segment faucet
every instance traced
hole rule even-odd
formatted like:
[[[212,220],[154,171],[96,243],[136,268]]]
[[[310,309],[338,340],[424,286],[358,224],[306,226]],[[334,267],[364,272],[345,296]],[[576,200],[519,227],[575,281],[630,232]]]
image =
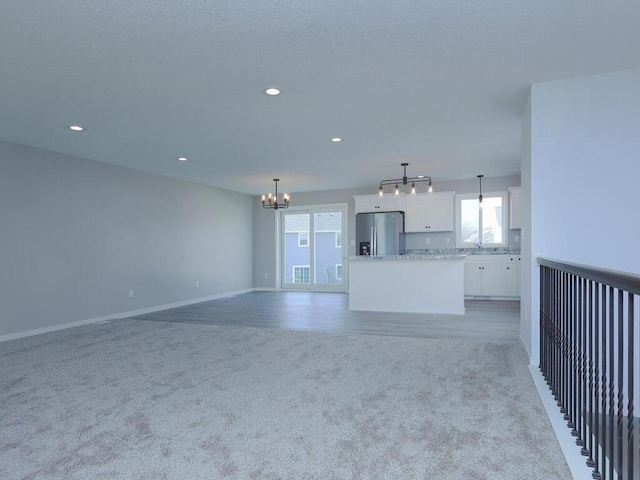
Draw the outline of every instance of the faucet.
[[[483,248],[481,244],[480,243],[476,243],[475,246],[480,250]]]

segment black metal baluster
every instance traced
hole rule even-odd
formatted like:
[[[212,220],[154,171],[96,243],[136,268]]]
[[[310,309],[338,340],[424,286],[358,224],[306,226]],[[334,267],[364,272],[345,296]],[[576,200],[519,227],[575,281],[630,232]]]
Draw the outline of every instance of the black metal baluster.
[[[558,270],[553,270],[553,277],[551,287],[551,293],[553,302],[551,306],[551,323],[553,326],[553,372],[552,388],[553,396],[558,404],[558,386],[560,374],[560,331],[558,327]]]
[[[569,420],[568,410],[569,400],[568,391],[569,393],[569,367],[568,328],[569,323],[568,304],[567,300],[568,296],[568,274],[564,271],[562,274],[562,328],[563,333],[562,338],[562,345],[563,385],[562,404],[561,412],[565,421]]]
[[[623,414],[624,404],[624,393],[623,389],[624,383],[624,304],[624,292],[618,288],[618,307],[617,324],[618,346],[617,377],[618,386],[617,421],[617,431],[616,440],[617,444],[616,459],[616,465],[619,479],[623,479],[623,463],[622,454],[623,450],[622,437],[622,433],[624,413]]]
[[[571,275],[571,294],[570,298],[571,304],[571,323],[570,334],[571,338],[569,343],[571,350],[571,421],[566,425],[571,429],[571,433],[574,437],[578,437],[578,347],[578,333],[577,310],[576,304],[578,289],[578,279],[573,275]]]
[[[584,402],[584,382],[585,378],[584,367],[584,344],[583,340],[584,336],[583,309],[582,311],[584,291],[583,290],[583,279],[579,277],[577,287],[576,320],[578,332],[577,339],[577,359],[578,363],[577,380],[577,413],[576,422],[577,436],[576,443],[579,447],[584,447],[584,410],[583,406]],[[581,448],[581,454],[585,456],[585,449]]]
[[[594,331],[593,324],[593,281],[587,280],[587,296],[586,300],[587,314],[587,326],[588,336],[587,347],[588,361],[587,365],[588,369],[588,396],[587,409],[588,441],[586,446],[588,453],[587,465],[591,468],[595,468],[594,455],[594,394],[594,367],[593,360],[594,356],[593,341],[593,335]]]
[[[628,446],[627,451],[627,478],[631,479],[634,478],[634,456],[635,452],[634,445],[634,364],[635,361],[634,354],[634,294],[628,293],[628,347],[628,377],[627,390],[628,394],[627,435]]]
[[[602,476],[602,480],[607,480],[607,461],[608,457],[607,440],[607,397],[608,388],[607,375],[607,331],[607,307],[608,303],[607,296],[607,289],[606,285],[602,285],[602,304],[601,308],[602,322],[602,339],[601,343],[602,349],[602,373],[601,384],[602,396],[601,401],[603,422],[601,435],[602,455],[602,464],[600,470]]]
[[[596,282],[594,286],[593,317],[593,334],[594,358],[593,387],[594,397],[592,423],[593,436],[594,440],[593,453],[593,468],[592,477],[599,480],[601,477],[600,452],[601,448],[599,423],[600,419],[600,327],[600,284]]]
[[[581,437],[582,445],[581,454],[584,456],[589,456],[589,451],[587,448],[587,417],[588,413],[587,402],[588,393],[587,390],[588,386],[587,341],[588,336],[587,327],[588,312],[587,311],[587,280],[582,277],[581,282],[581,291],[580,322],[582,327],[581,348],[582,352],[581,361],[581,369],[582,373],[581,384],[581,402],[580,406],[581,416]]]
[[[547,378],[546,367],[547,366],[546,357],[547,352],[545,347],[546,341],[546,335],[547,329],[544,310],[546,291],[546,283],[545,281],[547,266],[540,266],[540,277],[539,286],[540,296],[539,307],[540,311],[539,318],[540,325],[539,332],[540,330],[539,349],[539,367],[546,381]]]
[[[609,388],[609,405],[607,421],[608,426],[609,458],[609,471],[610,477],[612,480],[614,475],[615,453],[614,443],[615,413],[615,400],[614,381],[615,375],[614,352],[614,304],[615,300],[613,287],[609,287]]]
[[[549,327],[549,332],[550,336],[549,341],[549,384],[552,395],[555,395],[555,380],[554,376],[555,362],[555,341],[556,333],[552,311],[552,288],[554,271],[550,270],[548,277],[547,289],[546,308],[547,320]]]
[[[561,397],[562,385],[561,381],[562,371],[561,367],[562,365],[562,352],[561,348],[562,340],[562,332],[559,313],[560,297],[560,293],[559,289],[561,273],[557,270],[554,269],[553,298],[553,306],[554,324],[556,327],[556,361],[555,394],[556,403],[559,407],[561,404]]]
[[[574,427],[574,436],[576,436],[576,444],[581,446],[580,430],[581,428],[581,413],[580,409],[581,401],[581,380],[582,376],[581,365],[582,365],[581,358],[582,353],[581,346],[581,336],[582,332],[580,318],[580,303],[581,297],[580,290],[581,280],[576,278],[575,286],[574,305],[574,311],[575,337],[574,341],[575,355],[575,404]]]

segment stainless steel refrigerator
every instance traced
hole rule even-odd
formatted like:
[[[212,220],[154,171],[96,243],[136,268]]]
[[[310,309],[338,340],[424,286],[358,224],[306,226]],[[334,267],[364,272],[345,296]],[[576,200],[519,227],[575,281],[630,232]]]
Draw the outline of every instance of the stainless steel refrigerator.
[[[374,256],[389,255],[400,255],[405,253],[404,230],[404,212],[398,211],[392,212],[368,213],[360,213],[356,215],[356,246],[358,255],[370,255]]]

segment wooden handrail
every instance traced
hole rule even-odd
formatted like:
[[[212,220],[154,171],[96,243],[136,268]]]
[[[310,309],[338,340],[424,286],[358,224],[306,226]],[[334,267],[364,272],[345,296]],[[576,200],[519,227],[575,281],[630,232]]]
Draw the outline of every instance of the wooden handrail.
[[[539,265],[553,268],[561,271],[580,276],[580,277],[623,290],[636,295],[640,295],[640,275],[630,273],[573,263],[538,257],[537,262]]]

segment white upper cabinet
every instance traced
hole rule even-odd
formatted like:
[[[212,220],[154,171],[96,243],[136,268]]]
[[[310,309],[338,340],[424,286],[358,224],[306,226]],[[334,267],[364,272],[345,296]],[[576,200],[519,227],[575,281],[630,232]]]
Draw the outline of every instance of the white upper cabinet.
[[[409,233],[420,232],[441,232],[454,230],[454,192],[440,192],[431,194],[418,194],[412,197],[408,195],[405,201],[406,205],[405,210],[405,232]]]
[[[355,209],[355,213],[368,213],[375,212],[398,211],[405,211],[405,200],[406,194],[402,193],[398,195],[392,194],[386,194],[381,198],[379,194],[361,195],[354,196]]]
[[[522,222],[521,219],[521,187],[509,187],[510,207],[510,229],[521,229]]]

